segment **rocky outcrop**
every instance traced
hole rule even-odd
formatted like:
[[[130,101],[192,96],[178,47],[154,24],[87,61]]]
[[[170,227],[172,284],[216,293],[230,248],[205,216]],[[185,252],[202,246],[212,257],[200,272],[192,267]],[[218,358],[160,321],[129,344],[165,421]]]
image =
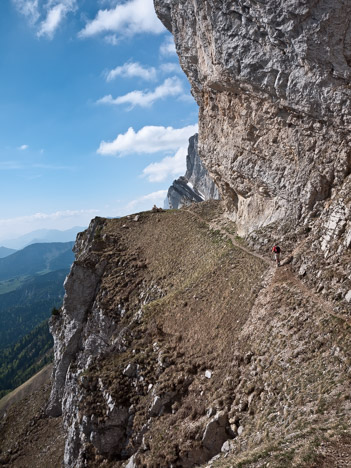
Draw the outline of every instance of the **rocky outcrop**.
[[[198,149],[198,136],[197,134],[189,139],[189,143],[188,152],[186,160],[186,164],[187,168],[185,176],[181,177],[174,181],[168,191],[165,203],[165,208],[176,209],[194,202],[199,202],[212,199],[220,199],[218,189],[214,182],[203,165],[199,156]]]
[[[149,465],[154,458],[162,465],[157,434],[163,433],[170,424],[180,426],[166,442],[167,465],[179,459],[182,466],[192,466],[204,462],[220,451],[223,442],[236,436],[230,428],[227,409],[214,406],[214,389],[201,399],[197,396],[205,387],[209,389],[225,376],[218,368],[227,366],[223,357],[215,372],[208,370],[208,350],[217,340],[217,331],[213,325],[213,337],[208,342],[209,332],[207,326],[193,338],[197,326],[195,321],[189,319],[201,302],[196,294],[199,278],[204,277],[212,271],[218,281],[220,276],[228,274],[222,264],[222,255],[230,255],[231,245],[204,227],[203,223],[186,211],[171,212],[162,210],[114,220],[94,219],[87,231],[79,235],[75,247],[76,258],[65,284],[66,292],[62,309],[50,321],[55,343],[55,355],[52,392],[47,408],[48,416],[63,416],[66,435],[64,465],[68,467],[92,466],[106,460],[122,461],[134,456],[136,466]],[[250,275],[246,284],[259,285],[263,269],[258,260],[248,258]],[[195,440],[179,448],[180,440],[187,431],[190,407],[193,417],[200,415],[193,428]],[[201,313],[214,321],[220,315],[209,310],[221,308],[221,299],[211,294],[212,307],[206,298],[208,313]],[[255,298],[256,289],[252,288],[243,301],[237,300],[241,314],[248,311]],[[172,318],[163,312],[167,301],[176,315]],[[228,296],[224,288],[219,289],[225,301]],[[184,255],[184,241],[189,249],[188,254]],[[213,408],[206,414],[207,406]]]
[[[227,215],[236,222],[238,234],[270,242],[272,233],[286,244],[291,233],[307,228],[317,236],[311,241],[316,251],[321,249],[327,255],[349,256],[349,249],[340,234],[349,228],[351,153],[350,137],[351,115],[351,62],[350,57],[351,29],[350,25],[351,5],[343,1],[271,0],[260,2],[253,0],[225,1],[154,0],[157,13],[167,28],[173,33],[181,65],[192,86],[192,92],[200,108],[199,133],[199,154],[205,166],[214,178],[227,205]],[[337,215],[329,206],[337,204]],[[313,265],[312,272],[317,271],[320,265]],[[298,244],[304,238],[295,238]]]
[[[188,468],[206,464],[213,456],[221,458],[217,466],[237,466],[244,459],[255,459],[277,466],[286,466],[284,457],[287,452],[293,461],[291,466],[306,466],[301,459],[322,467],[317,448],[320,441],[337,451],[336,464],[328,459],[327,467],[335,467],[350,459],[349,438],[336,443],[335,437],[351,435],[349,386],[351,337],[348,318],[335,313],[331,305],[302,282],[305,272],[294,274],[291,263],[275,270],[267,258],[253,254],[244,241],[233,234],[233,224],[222,218],[222,202],[210,201],[191,205],[187,210],[152,211],[119,219],[94,219],[86,232],[79,235],[76,245],[76,259],[65,284],[66,294],[62,310],[50,320],[55,340],[54,382],[48,409],[50,416],[62,414],[65,430],[64,467],[73,468],[106,466],[116,468],[153,466]],[[335,213],[339,212],[337,205],[329,207]]]

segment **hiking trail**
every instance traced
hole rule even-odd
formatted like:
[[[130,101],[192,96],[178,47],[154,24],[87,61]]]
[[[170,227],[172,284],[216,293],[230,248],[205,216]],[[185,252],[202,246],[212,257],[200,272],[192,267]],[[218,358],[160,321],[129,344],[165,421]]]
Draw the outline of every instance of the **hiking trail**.
[[[200,220],[208,225],[210,229],[219,231],[221,234],[230,239],[234,246],[247,253],[252,256],[256,257],[270,266],[269,270],[267,272],[267,287],[271,287],[281,277],[282,269],[286,275],[286,281],[290,281],[301,291],[304,296],[309,298],[323,309],[327,313],[335,318],[339,319],[351,326],[351,319],[336,313],[334,310],[334,305],[330,302],[322,298],[310,289],[308,287],[305,283],[294,274],[291,268],[290,263],[295,253],[300,252],[303,246],[306,242],[306,239],[300,244],[289,254],[282,260],[280,268],[276,268],[269,259],[245,247],[238,242],[235,235],[231,234],[218,223],[218,220],[209,221],[189,209],[184,210],[188,212],[196,217]]]

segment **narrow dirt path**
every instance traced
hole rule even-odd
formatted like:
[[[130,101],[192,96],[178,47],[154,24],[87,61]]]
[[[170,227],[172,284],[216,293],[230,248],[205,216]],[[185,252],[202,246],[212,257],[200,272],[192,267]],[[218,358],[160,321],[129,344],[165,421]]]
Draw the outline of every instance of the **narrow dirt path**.
[[[235,246],[236,247],[257,258],[270,265],[271,267],[271,261],[264,257],[251,250],[250,250],[242,245],[236,240],[235,236],[229,233],[214,221],[210,222],[205,219],[198,214],[188,209],[183,210],[186,211],[196,217],[200,220],[208,225],[211,229],[216,230],[217,230],[222,234],[229,238]]]
[[[288,264],[296,252],[301,250],[307,239],[305,239],[286,259],[282,261],[282,268],[287,277],[294,285],[300,289],[304,296],[308,297],[322,308],[326,312],[334,317],[342,320],[346,323],[351,326],[351,318],[337,314],[334,310],[335,305],[319,296],[312,290],[308,288],[306,284],[297,277],[293,272],[290,265]],[[215,221],[209,222],[198,214],[190,210],[185,210],[206,224],[212,229],[217,230],[231,240],[234,246],[251,255],[261,260],[271,267],[267,273],[271,273],[275,268],[270,260],[245,247],[238,242],[234,235],[229,233]],[[268,286],[270,286],[276,282],[281,276],[281,269],[277,269],[274,275],[266,275],[270,278]]]

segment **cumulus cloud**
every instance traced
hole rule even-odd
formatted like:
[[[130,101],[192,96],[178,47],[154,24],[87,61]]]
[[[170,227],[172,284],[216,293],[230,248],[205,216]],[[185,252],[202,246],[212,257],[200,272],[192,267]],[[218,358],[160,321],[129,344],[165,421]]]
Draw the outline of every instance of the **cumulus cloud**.
[[[63,19],[66,11],[64,5],[60,4],[49,10],[47,16],[45,20],[41,22],[39,30],[37,34],[39,37],[45,35],[49,37],[53,37],[54,33]]]
[[[115,140],[111,142],[102,141],[97,151],[100,155],[106,155],[121,156],[133,153],[136,154],[150,154],[162,151],[172,151],[177,150],[181,147],[187,146],[189,138],[198,131],[198,124],[186,126],[182,128],[176,129],[172,127],[154,126],[145,126],[136,132],[131,126],[125,134],[119,134]]]
[[[143,176],[147,178],[149,182],[161,182],[165,180],[170,176],[174,176],[175,177],[184,174],[186,170],[186,163],[187,147],[181,147],[172,158],[170,155],[162,159],[162,161],[153,163],[147,166],[143,171]]]
[[[68,13],[75,11],[77,8],[77,0],[29,0],[12,0],[19,12],[26,16],[31,25],[37,27],[37,33],[38,37],[44,36],[50,39],[53,37],[57,29],[66,17]]]
[[[126,78],[132,78],[136,77],[151,81],[156,79],[157,73],[155,67],[145,67],[141,65],[137,62],[128,62],[123,65],[115,68],[106,73],[106,81],[113,81],[116,77],[120,76]]]
[[[47,36],[48,38],[52,38],[57,29],[64,19],[68,13],[74,11],[76,8],[76,0],[64,0],[58,1],[52,0],[47,3],[47,15],[45,19],[40,24],[39,29],[37,34],[39,37],[43,36]]]
[[[22,145],[17,148],[22,151],[28,149],[29,146],[25,144]]]
[[[184,94],[183,86],[179,78],[175,77],[165,79],[164,83],[155,88],[153,91],[143,91],[137,90],[127,93],[126,95],[114,98],[110,95],[105,96],[97,101],[98,104],[118,105],[129,104],[131,109],[136,106],[145,107],[149,107],[154,104],[154,102],[173,96],[178,96]]]
[[[160,52],[162,56],[169,56],[176,55],[176,50],[174,41],[173,36],[167,36],[163,43],[161,44],[160,48]]]
[[[105,77],[107,82],[113,81],[116,77],[129,78],[140,78],[147,81],[151,81],[156,80],[159,74],[167,75],[177,73],[182,73],[179,63],[170,62],[162,63],[158,68],[146,66],[141,64],[137,62],[126,62],[126,63],[115,68],[111,70],[105,71]]]
[[[141,33],[159,34],[165,31],[164,27],[157,17],[153,5],[153,0],[130,0],[125,3],[116,5],[113,9],[99,10],[96,16],[92,21],[88,22],[83,30],[78,35],[83,38],[94,36],[103,33],[115,33],[117,32],[121,35],[132,36]]]
[[[27,18],[31,24],[35,24],[39,19],[40,18],[39,5],[39,0],[12,0],[15,6],[20,13],[27,17]]]

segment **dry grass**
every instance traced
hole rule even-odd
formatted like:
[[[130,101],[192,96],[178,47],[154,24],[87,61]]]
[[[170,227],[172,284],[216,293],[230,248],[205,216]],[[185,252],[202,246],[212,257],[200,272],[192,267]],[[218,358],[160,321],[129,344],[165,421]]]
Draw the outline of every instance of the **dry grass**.
[[[137,467],[144,468],[188,467],[206,463],[211,455],[202,448],[201,439],[211,414],[222,411],[228,415],[232,430],[243,432],[231,441],[231,449],[207,465],[215,467],[277,467],[331,468],[350,465],[350,383],[351,347],[350,328],[343,320],[331,315],[317,295],[309,293],[288,265],[277,269],[233,244],[224,233],[209,228],[209,224],[218,219],[221,209],[217,202],[194,205],[186,210],[141,213],[138,222],[133,217],[116,220],[102,220],[88,262],[107,263],[95,301],[105,316],[114,319],[115,326],[109,351],[95,359],[80,380],[80,417],[95,414],[97,431],[107,418],[107,407],[98,385],[99,378],[116,404],[133,408],[127,456],[139,449]],[[116,455],[110,460],[99,455],[92,444],[87,443],[85,450],[88,467],[119,467],[125,463]],[[161,415],[149,414],[156,394],[165,400]],[[138,369],[135,377],[127,377],[122,373],[130,362]],[[233,225],[228,226],[227,233],[233,236]],[[211,379],[205,377],[206,369],[212,371]]]

